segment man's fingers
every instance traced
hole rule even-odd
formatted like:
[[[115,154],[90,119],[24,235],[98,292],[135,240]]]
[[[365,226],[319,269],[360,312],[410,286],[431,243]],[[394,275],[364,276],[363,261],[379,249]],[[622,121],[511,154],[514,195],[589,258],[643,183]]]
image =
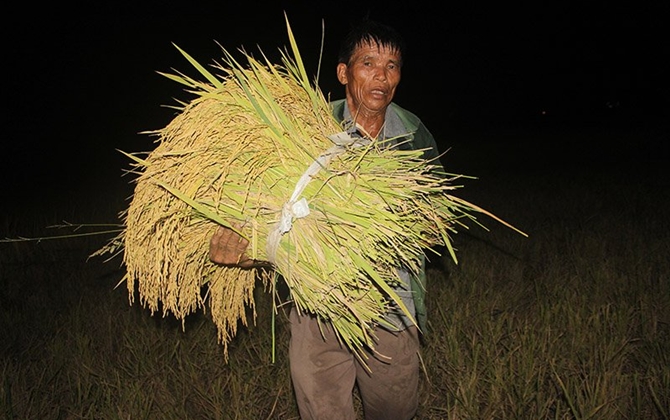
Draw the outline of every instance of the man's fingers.
[[[215,262],[226,264],[238,264],[242,261],[249,259],[245,254],[249,241],[234,230],[227,227],[219,227],[212,236],[210,240],[210,259]],[[239,231],[243,226],[239,224],[234,224],[233,228]]]
[[[210,244],[213,245],[218,244],[225,233],[225,229],[223,227],[219,227],[214,233],[211,238],[210,240]]]

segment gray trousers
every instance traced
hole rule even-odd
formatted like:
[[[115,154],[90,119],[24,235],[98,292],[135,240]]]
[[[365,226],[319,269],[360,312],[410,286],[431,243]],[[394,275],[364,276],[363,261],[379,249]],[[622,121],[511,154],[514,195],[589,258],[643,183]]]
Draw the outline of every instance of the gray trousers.
[[[289,353],[291,376],[300,414],[302,420],[356,420],[356,415],[353,403],[353,386],[358,385],[366,420],[410,420],[416,414],[418,403],[418,385],[420,370],[418,329],[413,326],[399,332],[390,332],[382,328],[376,330],[378,342],[374,348],[379,355],[370,354],[366,361],[369,371],[358,361],[351,351],[339,343],[331,325],[322,323],[322,330],[314,317],[307,315],[300,315],[293,308],[290,315],[291,335]]]

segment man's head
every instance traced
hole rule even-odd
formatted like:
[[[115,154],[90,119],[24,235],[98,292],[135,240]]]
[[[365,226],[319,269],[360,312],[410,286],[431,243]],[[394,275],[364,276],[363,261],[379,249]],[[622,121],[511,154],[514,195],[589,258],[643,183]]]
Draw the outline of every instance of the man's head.
[[[406,47],[404,39],[394,28],[366,18],[366,19],[360,22],[357,26],[353,27],[341,43],[338,58],[338,63],[349,64],[352,56],[357,48],[366,44],[385,47],[390,50],[395,51],[401,60],[404,55]],[[402,67],[402,61],[399,63]]]
[[[388,106],[392,101],[401,78],[401,70],[405,45],[403,38],[392,28],[383,24],[369,20],[365,20],[348,34],[343,41],[338,59],[337,72],[338,79],[345,87],[348,104],[352,114],[363,117],[383,116]]]

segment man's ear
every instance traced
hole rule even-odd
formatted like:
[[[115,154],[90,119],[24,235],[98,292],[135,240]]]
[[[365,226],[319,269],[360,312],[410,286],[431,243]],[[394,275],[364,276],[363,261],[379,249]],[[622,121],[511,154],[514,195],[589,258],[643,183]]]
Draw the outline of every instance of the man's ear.
[[[337,70],[337,77],[339,81],[342,85],[346,85],[348,83],[347,72],[347,65],[343,63],[338,63],[336,70]]]

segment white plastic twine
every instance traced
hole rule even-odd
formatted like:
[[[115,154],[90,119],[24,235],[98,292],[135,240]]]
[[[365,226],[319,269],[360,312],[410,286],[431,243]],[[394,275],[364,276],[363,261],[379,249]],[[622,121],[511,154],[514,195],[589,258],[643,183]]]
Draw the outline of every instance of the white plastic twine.
[[[350,133],[344,131],[327,137],[335,144],[318,157],[307,169],[300,178],[297,183],[290,199],[283,205],[281,217],[274,230],[269,233],[266,248],[267,258],[273,265],[276,261],[276,253],[282,236],[291,230],[294,219],[306,217],[310,212],[309,206],[305,198],[299,198],[306,186],[314,175],[318,173],[321,168],[326,168],[332,159],[346,151],[348,147],[356,147],[368,145],[371,140],[360,137],[352,137]]]

